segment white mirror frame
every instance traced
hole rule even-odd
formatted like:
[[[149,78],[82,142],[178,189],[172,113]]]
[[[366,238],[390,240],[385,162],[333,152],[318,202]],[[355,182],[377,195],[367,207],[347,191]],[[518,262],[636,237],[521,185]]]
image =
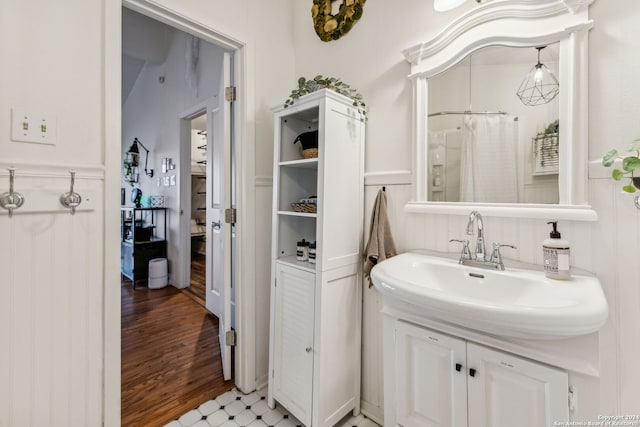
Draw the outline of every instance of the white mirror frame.
[[[413,86],[413,146],[414,170],[412,175],[413,199],[404,206],[406,212],[453,214],[467,215],[472,209],[481,209],[483,215],[491,216],[595,221],[598,215],[587,203],[588,134],[588,31],[593,25],[587,14],[590,0],[495,0],[479,5],[456,19],[432,39],[404,50],[405,59],[411,64],[410,78]],[[514,47],[532,47],[550,44],[560,42],[559,80],[560,84],[559,103],[560,143],[559,204],[521,204],[428,202],[427,195],[429,178],[427,165],[428,129],[427,125],[429,84],[428,79],[448,69],[476,50],[491,45],[502,45]],[[531,63],[535,61],[534,50]]]

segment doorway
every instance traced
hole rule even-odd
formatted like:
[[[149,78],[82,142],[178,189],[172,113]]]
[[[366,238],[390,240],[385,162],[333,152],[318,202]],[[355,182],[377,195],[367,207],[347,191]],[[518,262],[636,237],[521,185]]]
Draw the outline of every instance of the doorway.
[[[233,271],[236,282],[236,329],[239,333],[236,339],[236,363],[234,369],[234,383],[241,391],[250,392],[256,388],[255,363],[255,251],[251,242],[255,232],[253,213],[255,209],[255,189],[253,184],[255,179],[254,149],[255,143],[255,114],[253,109],[254,87],[246,83],[253,81],[252,44],[219,31],[209,25],[200,23],[196,17],[148,0],[123,0],[123,6],[233,52],[233,72],[239,95],[233,109],[237,118],[232,130],[235,136],[234,156],[238,165],[235,172],[238,176],[237,193],[238,222],[235,226],[238,236],[234,251],[236,255]],[[121,352],[120,331],[120,289],[107,286],[104,307],[106,328],[104,341],[105,349],[104,368],[106,425],[117,425],[121,406],[120,391]],[[127,95],[121,93],[123,57],[118,43],[106,47],[105,81],[107,106],[105,117],[107,139],[117,140],[121,138],[121,124],[119,119],[123,114],[120,101]],[[121,147],[107,143],[105,150],[107,175],[106,188],[114,192],[121,188]],[[118,7],[108,7],[104,24],[114,37],[121,37],[122,17]],[[118,235],[119,223],[117,215],[118,205],[108,197],[107,210],[113,214],[107,216],[107,234]],[[119,261],[115,253],[107,251],[105,257],[107,264],[117,268]],[[114,268],[104,275],[110,281],[118,276]]]
[[[207,248],[206,223],[207,179],[207,150],[208,146],[207,123],[207,113],[203,113],[190,120],[190,162],[191,166],[190,181],[191,190],[190,219],[190,232],[189,253],[190,267],[188,271],[188,289],[199,304],[206,306],[206,285],[207,271],[206,254]]]
[[[193,35],[127,9],[123,9],[123,72],[122,127],[123,141],[137,134],[144,135],[156,173],[137,183],[145,195],[162,195],[169,210],[169,271],[174,286],[192,294],[206,288],[207,276],[206,255],[211,244],[207,234],[207,211],[212,175],[207,162],[211,154],[207,148],[213,136],[211,132],[214,120],[218,129],[224,121],[223,114],[215,112],[221,109],[218,94],[224,80],[222,70],[227,57],[227,49],[206,42]],[[136,53],[135,46],[131,47],[127,39],[127,30],[140,33],[147,24],[155,36],[146,38],[152,42],[152,46],[137,46],[139,58],[132,55],[135,61],[125,58],[126,53]],[[217,354],[216,366],[226,359],[230,365],[231,357],[225,357],[225,352],[231,351],[224,344],[225,335],[216,330],[216,341],[223,345],[203,347],[202,351]],[[208,322],[193,325],[193,332],[205,334],[209,340],[211,333]],[[186,117],[179,111],[196,101],[199,110]],[[168,318],[161,326],[166,330],[178,326],[176,319]],[[152,298],[155,291],[143,289],[144,295]],[[227,273],[231,277],[231,255],[229,255]],[[199,305],[204,306],[206,300],[201,292]],[[122,400],[123,414],[130,401]],[[128,350],[123,340],[122,345],[123,358]],[[224,379],[231,377],[226,367],[223,371]],[[171,304],[177,299],[170,297],[166,303]],[[123,388],[126,367],[123,362]],[[174,368],[167,363],[166,369],[171,372]],[[183,262],[183,253],[187,253],[187,261]],[[141,334],[149,330],[142,325]],[[143,322],[132,322],[134,328]],[[136,25],[126,26],[132,19]],[[124,74],[133,70],[133,77]],[[185,140],[190,144],[185,150]],[[216,63],[216,55],[222,58]],[[214,365],[209,372],[214,373]]]

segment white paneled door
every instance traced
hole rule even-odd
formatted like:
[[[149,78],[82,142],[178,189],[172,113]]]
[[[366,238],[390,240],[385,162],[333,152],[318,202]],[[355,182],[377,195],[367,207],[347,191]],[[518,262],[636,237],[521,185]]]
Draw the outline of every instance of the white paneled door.
[[[274,397],[288,408],[292,414],[307,426],[311,423],[313,375],[314,309],[315,274],[310,272],[284,265],[276,264],[275,278],[276,282],[275,299],[273,365],[272,384]]]
[[[398,322],[396,328],[396,371],[398,376],[396,388],[397,404],[396,411],[397,423],[405,427],[467,427],[467,395],[465,370],[466,358],[466,342],[462,340],[403,322]]]
[[[212,148],[207,151],[207,188],[207,222],[207,277],[206,308],[219,317],[219,334],[224,380],[231,379],[231,343],[226,341],[231,330],[232,322],[231,300],[232,294],[232,222],[225,222],[225,210],[231,207],[233,185],[232,180],[231,154],[232,140],[232,125],[231,102],[224,99],[225,88],[231,87],[231,55],[225,52],[223,63],[223,76],[218,98],[218,106],[210,114],[207,121],[208,135],[213,135]]]
[[[509,427],[513,426],[526,427],[554,426],[568,421],[567,395],[568,391],[568,374],[562,370],[471,343],[467,344],[467,354],[469,370],[473,369],[473,375],[468,377],[469,427]]]

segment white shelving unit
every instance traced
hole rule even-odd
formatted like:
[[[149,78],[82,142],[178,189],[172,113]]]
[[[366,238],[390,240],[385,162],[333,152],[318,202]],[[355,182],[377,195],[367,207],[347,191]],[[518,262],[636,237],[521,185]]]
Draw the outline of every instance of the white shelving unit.
[[[269,406],[274,407],[276,400],[307,426],[332,426],[351,411],[357,414],[360,409],[360,380],[363,220],[363,202],[364,125],[350,99],[329,90],[323,90],[301,97],[289,108],[274,108],[275,122],[271,293]],[[318,158],[304,159],[299,144],[292,144],[298,134],[318,129]],[[317,243],[316,264],[296,260],[296,243],[302,239]],[[290,203],[317,195],[317,213],[295,212]]]

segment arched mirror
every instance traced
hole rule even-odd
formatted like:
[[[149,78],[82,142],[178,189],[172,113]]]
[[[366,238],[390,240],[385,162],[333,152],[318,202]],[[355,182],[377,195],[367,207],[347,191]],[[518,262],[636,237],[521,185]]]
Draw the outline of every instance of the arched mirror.
[[[515,217],[596,220],[597,216],[587,202],[587,36],[592,24],[588,17],[588,5],[579,1],[522,0],[515,2],[495,1],[483,3],[459,17],[434,38],[404,51],[405,58],[411,63],[411,78],[414,92],[413,139],[414,150],[413,199],[404,209],[410,212],[465,214],[480,207],[485,215]],[[541,75],[541,67],[553,77]],[[540,86],[535,82],[544,78],[542,92]]]

